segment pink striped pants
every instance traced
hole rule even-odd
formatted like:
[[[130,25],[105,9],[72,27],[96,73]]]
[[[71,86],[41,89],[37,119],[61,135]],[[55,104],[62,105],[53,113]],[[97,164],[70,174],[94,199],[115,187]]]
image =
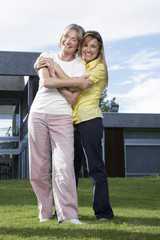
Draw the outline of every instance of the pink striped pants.
[[[28,123],[28,131],[29,153],[30,179],[31,184],[36,195],[38,200],[39,218],[42,219],[47,219],[52,217],[52,187],[53,189],[53,193],[56,210],[57,212],[58,222],[68,219],[74,218],[78,218],[78,208],[77,195],[73,162],[74,156],[74,148],[73,143],[74,139],[73,134],[73,129],[72,116],[66,115],[58,115],[35,113],[31,112],[29,116]],[[50,143],[52,148],[52,186],[51,188],[50,174]]]

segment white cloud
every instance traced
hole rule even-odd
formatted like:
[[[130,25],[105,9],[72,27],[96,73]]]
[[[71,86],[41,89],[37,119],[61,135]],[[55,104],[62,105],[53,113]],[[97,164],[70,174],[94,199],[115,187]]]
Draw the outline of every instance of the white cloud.
[[[127,93],[121,94],[110,94],[109,97],[110,99],[114,96],[119,104],[120,106],[120,112],[131,113],[160,113],[160,96],[159,92],[160,86],[160,78],[148,78],[145,82],[139,83],[128,91]]]
[[[133,55],[128,59],[119,64],[116,64],[110,67],[109,70],[111,71],[115,71],[123,69],[128,69],[138,71],[146,71],[153,70],[158,68],[159,70],[160,66],[160,52],[159,50],[155,51],[147,50],[143,50]]]
[[[125,64],[124,66],[121,64],[116,64],[114,65],[109,67],[108,70],[111,71],[116,71],[121,70],[127,68],[127,67]]]
[[[52,44],[57,44],[60,35],[66,25],[74,22],[82,26],[86,29],[94,29],[98,31],[102,34],[104,40],[111,40],[135,36],[160,32],[160,13],[159,15],[160,4],[160,0],[137,0],[133,1],[123,0],[101,0],[94,2],[91,0],[81,0],[80,2],[76,2],[73,0],[44,0],[46,1],[32,0],[25,1],[17,0],[6,0],[0,2],[0,14],[1,50],[32,50]]]
[[[137,70],[152,70],[158,68],[156,67],[160,68],[160,52],[159,50],[157,51],[141,51],[133,56],[128,60],[128,66],[130,69]]]
[[[131,78],[132,83],[139,84],[137,83],[141,83],[147,80],[148,79],[153,78],[153,77],[155,74],[154,72],[141,72],[143,73],[139,72],[141,73],[136,74],[138,73],[132,75]],[[157,77],[158,73],[156,73],[156,74]]]
[[[125,86],[126,85],[133,84],[133,81],[129,80],[127,80],[122,82],[118,85]]]

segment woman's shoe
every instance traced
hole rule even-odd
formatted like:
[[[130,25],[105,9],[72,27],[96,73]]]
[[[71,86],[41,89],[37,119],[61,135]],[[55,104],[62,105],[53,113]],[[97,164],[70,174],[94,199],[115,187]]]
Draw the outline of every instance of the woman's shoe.
[[[66,223],[77,224],[75,225],[80,224],[85,224],[83,223],[78,219],[73,218],[73,219],[64,220],[60,223]]]
[[[43,222],[51,220],[51,218],[47,219],[40,219],[40,221],[38,222]]]

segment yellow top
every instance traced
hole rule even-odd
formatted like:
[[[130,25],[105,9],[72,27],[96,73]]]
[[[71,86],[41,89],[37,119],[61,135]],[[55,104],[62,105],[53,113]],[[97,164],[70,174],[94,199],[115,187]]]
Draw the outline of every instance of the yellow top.
[[[83,90],[80,95],[76,103],[72,105],[73,111],[73,120],[74,124],[77,124],[81,122],[89,120],[98,117],[104,118],[103,117],[102,113],[99,107],[99,101],[102,93],[105,87],[106,81],[106,73],[104,65],[101,63],[97,64],[97,58],[86,65],[86,74],[90,74],[90,78],[94,83],[92,87],[88,89]]]

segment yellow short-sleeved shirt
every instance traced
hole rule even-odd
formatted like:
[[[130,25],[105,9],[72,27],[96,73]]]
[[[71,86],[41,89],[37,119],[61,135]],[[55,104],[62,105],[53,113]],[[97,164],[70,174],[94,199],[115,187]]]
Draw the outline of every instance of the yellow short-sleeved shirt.
[[[91,88],[83,90],[78,99],[76,103],[72,105],[73,111],[73,120],[74,124],[77,124],[81,122],[89,120],[98,117],[104,118],[103,117],[102,113],[99,107],[99,100],[102,93],[104,89],[106,81],[106,73],[104,65],[101,63],[97,64],[97,59],[96,59],[87,64],[86,65],[86,71],[85,75],[90,74],[90,78],[94,83],[94,84]]]

